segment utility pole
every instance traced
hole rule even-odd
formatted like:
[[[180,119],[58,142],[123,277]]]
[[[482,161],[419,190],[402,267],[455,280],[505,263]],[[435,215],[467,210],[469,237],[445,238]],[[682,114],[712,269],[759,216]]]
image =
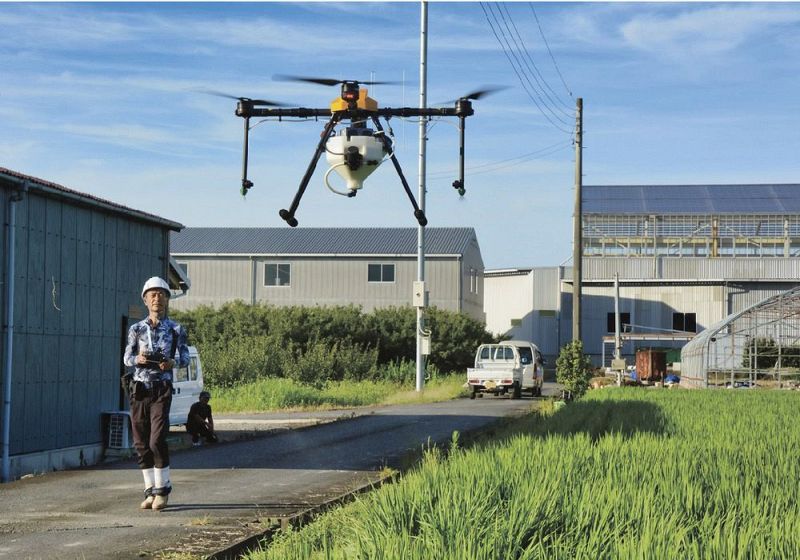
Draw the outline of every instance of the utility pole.
[[[620,317],[620,293],[619,274],[615,272],[614,279],[614,289],[615,293],[614,297],[615,307],[615,343],[614,358],[615,364],[613,368],[617,370],[617,386],[622,386],[622,371],[619,367],[622,356],[621,320]]]
[[[425,300],[425,228],[419,224],[418,229],[417,273],[417,281],[414,285],[416,314],[416,392],[422,392],[424,384],[425,374],[423,347],[425,328],[424,322]],[[420,92],[419,105],[422,110],[427,107],[426,93],[427,87],[427,14],[428,8],[426,0],[421,0],[420,60]],[[426,142],[427,124],[426,117],[421,116],[419,123],[419,180],[418,201],[419,207],[424,213],[425,209],[426,175]]]
[[[572,314],[572,341],[581,340],[581,307],[582,285],[582,116],[583,102],[581,97],[576,99],[576,121],[575,144],[576,157],[575,180],[575,196],[573,222],[574,227],[573,234],[573,283]]]

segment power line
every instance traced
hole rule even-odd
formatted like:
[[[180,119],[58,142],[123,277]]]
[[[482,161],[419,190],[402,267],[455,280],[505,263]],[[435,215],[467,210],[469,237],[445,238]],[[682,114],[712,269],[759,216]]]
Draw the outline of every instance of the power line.
[[[569,105],[563,102],[554,91],[540,71],[527,48],[521,35],[507,7],[503,4],[499,4],[505,12],[522,46],[522,50],[531,64],[534,71],[533,75],[545,95],[553,105],[569,118],[573,115],[561,107],[571,108]],[[554,96],[558,103],[553,100]],[[553,97],[548,93],[548,89],[551,94]]]
[[[572,93],[570,89],[566,83],[550,48],[549,44],[544,34],[536,12],[532,3],[528,3],[529,7],[530,7],[540,32],[540,34],[549,53],[554,66],[567,92],[571,98],[573,97]]]
[[[510,47],[507,49],[496,29],[483,2],[480,3],[486,19],[495,37],[518,78],[525,92],[549,123],[559,130],[568,134],[573,134],[572,130],[566,129],[552,118],[548,114],[542,107],[540,103],[531,93],[517,67],[509,54]],[[492,17],[496,19],[492,11]],[[499,22],[496,23],[499,29]],[[537,91],[537,96],[540,97]]]
[[[499,19],[492,8],[491,4],[487,4],[490,12],[505,43],[508,48],[507,52],[510,52],[516,62],[516,66],[512,60],[515,71],[520,79],[523,77],[535,94],[541,104],[537,103],[537,107],[547,109],[555,120],[559,121],[562,125],[569,126],[569,123],[564,121],[560,116],[556,114],[539,91],[540,86],[538,88],[534,85],[523,66],[517,53],[519,50],[519,46],[516,42],[516,39],[512,36],[516,49],[512,47],[507,35],[502,28]],[[497,9],[508,33],[511,34],[510,28],[502,13],[503,12],[498,6]],[[527,87],[525,87],[526,93],[533,99]],[[552,119],[548,119],[552,124]],[[524,87],[526,85],[522,82]]]
[[[469,167],[467,170],[471,175],[477,175],[492,172],[522,164],[532,160],[541,158],[555,153],[571,146],[571,142],[566,142],[562,141],[541,149],[514,157]],[[427,174],[434,180],[443,179],[452,175],[457,170],[441,171]],[[479,169],[479,171],[474,170]]]

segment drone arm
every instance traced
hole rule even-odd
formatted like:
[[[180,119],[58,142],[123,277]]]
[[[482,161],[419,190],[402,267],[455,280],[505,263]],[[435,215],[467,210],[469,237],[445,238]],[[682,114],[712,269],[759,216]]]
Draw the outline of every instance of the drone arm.
[[[242,181],[241,192],[242,196],[246,195],[248,191],[253,185],[253,183],[247,179],[249,142],[249,126],[250,116],[244,118],[244,132],[243,155]]]
[[[465,194],[464,179],[464,170],[465,152],[464,148],[465,144],[465,130],[466,118],[463,116],[459,116],[459,168],[459,178],[453,182],[453,186],[458,192],[461,197]]]
[[[280,210],[279,215],[283,219],[292,227],[296,227],[298,223],[294,216],[295,212],[306,189],[316,167],[318,161],[335,126],[341,120],[342,116],[340,113],[333,113],[325,127],[315,152],[301,181],[300,185],[291,205],[288,210],[284,209]]]
[[[407,182],[400,165],[395,155],[389,140],[384,133],[379,135],[387,152],[392,154],[390,158],[397,172],[406,193],[414,209],[414,215],[420,225],[423,226],[427,225],[427,219],[422,209],[420,209]],[[377,116],[373,116],[372,119],[377,129],[383,133],[383,128],[380,123]]]

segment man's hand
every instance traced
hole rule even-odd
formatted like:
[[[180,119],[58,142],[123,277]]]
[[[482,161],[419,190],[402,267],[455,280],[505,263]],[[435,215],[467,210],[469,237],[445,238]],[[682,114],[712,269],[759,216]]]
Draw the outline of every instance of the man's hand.
[[[141,365],[142,365],[146,364],[147,360],[146,356],[142,353],[141,353],[137,355],[136,360],[136,364]]]
[[[162,371],[165,371],[173,369],[175,364],[176,363],[174,359],[169,359],[171,360],[167,360],[160,362],[159,366]]]

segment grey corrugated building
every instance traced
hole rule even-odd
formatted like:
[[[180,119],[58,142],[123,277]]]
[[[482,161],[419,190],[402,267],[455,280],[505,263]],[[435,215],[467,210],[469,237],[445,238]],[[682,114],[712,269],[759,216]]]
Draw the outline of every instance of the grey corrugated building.
[[[767,297],[800,285],[800,184],[739,184],[735,185],[641,185],[583,186],[582,217],[583,244],[582,335],[584,346],[598,365],[604,356],[608,364],[613,350],[614,316],[614,275],[620,275],[620,311],[627,333],[623,352],[631,363],[636,347],[680,347],[695,333]],[[556,339],[561,344],[571,340],[572,267],[524,269],[515,276],[496,271],[486,271],[487,302],[496,294],[506,293],[514,283],[528,290],[527,305],[517,309],[487,308],[487,322],[496,331],[551,341],[553,324],[558,328]],[[552,310],[552,295],[560,294],[556,310]],[[544,344],[546,354],[559,350]]]
[[[185,269],[192,282],[191,292],[175,304],[178,309],[188,309],[201,305],[217,306],[234,300],[279,305],[360,305],[366,312],[378,307],[411,305],[412,282],[417,278],[417,229],[411,228],[188,228],[171,236],[171,255]],[[425,280],[431,306],[465,313],[480,320],[484,319],[482,280],[484,266],[474,228],[430,228],[426,228],[426,251]]]
[[[181,228],[180,224],[0,167],[0,208],[5,224],[0,233],[0,241],[4,249],[0,265],[3,281],[0,311],[4,333],[0,342],[3,412],[0,416],[3,445],[3,477],[9,479],[22,474],[96,462],[103,450],[102,412],[121,408],[119,380],[124,339],[129,319],[145,314],[140,295],[142,282],[151,275],[167,275],[177,287],[178,273],[169,269],[168,234]]]

